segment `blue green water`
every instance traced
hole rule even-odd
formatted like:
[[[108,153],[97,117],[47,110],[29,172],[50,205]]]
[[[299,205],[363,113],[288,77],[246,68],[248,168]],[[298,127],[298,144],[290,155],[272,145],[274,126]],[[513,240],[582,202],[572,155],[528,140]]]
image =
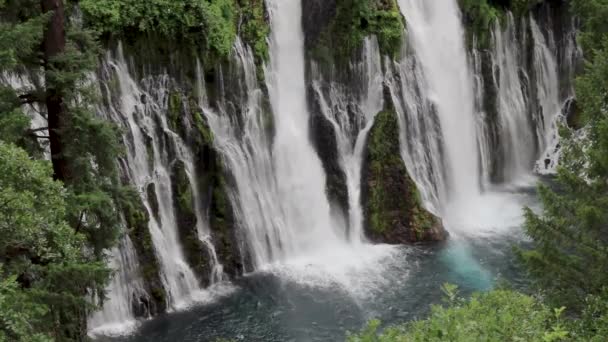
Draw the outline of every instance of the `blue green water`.
[[[359,282],[355,276],[351,284],[354,289],[313,278],[308,282],[272,272],[260,272],[243,277],[235,282],[233,292],[210,303],[194,307],[185,311],[166,315],[144,323],[134,335],[112,340],[130,342],[157,341],[214,341],[220,337],[237,341],[342,341],[347,331],[359,330],[369,319],[377,318],[387,325],[423,317],[428,312],[430,304],[439,303],[442,297],[440,286],[446,282],[457,284],[463,296],[475,291],[491,289],[498,281],[508,280],[516,286],[522,286],[526,281],[521,277],[515,260],[511,253],[512,244],[520,244],[521,238],[517,233],[510,236],[479,238],[452,238],[448,242],[438,246],[399,247],[384,263],[383,275],[376,281],[368,284],[363,273]],[[323,283],[316,287],[315,282]],[[367,285],[374,287],[366,290]]]

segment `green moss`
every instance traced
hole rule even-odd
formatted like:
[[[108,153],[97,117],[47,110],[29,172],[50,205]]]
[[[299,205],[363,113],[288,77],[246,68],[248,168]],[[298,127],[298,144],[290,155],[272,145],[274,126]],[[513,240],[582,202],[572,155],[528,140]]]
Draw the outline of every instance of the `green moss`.
[[[372,240],[381,242],[394,243],[416,242],[441,239],[442,235],[438,219],[424,208],[420,194],[415,183],[410,176],[401,157],[400,146],[399,126],[396,113],[392,110],[386,110],[377,114],[374,125],[370,133],[367,144],[367,152],[364,169],[363,179],[364,183],[364,208],[367,219],[366,228],[371,235]]]
[[[193,117],[195,125],[199,134],[198,139],[200,139],[199,144],[203,144],[209,146],[213,144],[214,137],[212,132],[204,120],[202,114],[199,112],[193,112]]]
[[[252,48],[257,61],[260,65],[269,58],[269,54],[267,40],[270,30],[270,28],[266,19],[264,4],[264,0],[239,0],[240,15],[242,23],[239,27],[239,33],[243,40],[249,44]]]
[[[160,278],[160,265],[155,253],[151,235],[148,228],[149,215],[138,194],[133,191],[128,191],[120,202],[127,226],[128,232],[139,260],[140,265],[142,265],[141,274],[148,292],[155,301],[155,306],[160,312],[164,311],[166,307],[165,291]]]
[[[467,34],[467,40],[470,46],[474,38],[476,38],[479,48],[489,48],[490,43],[492,27],[501,14],[497,9],[489,4],[487,0],[459,0],[460,5],[465,21],[465,26]]]
[[[176,91],[173,91],[169,94],[167,107],[168,109],[168,121],[171,129],[176,131],[180,124],[180,119],[182,114],[182,110],[183,104],[182,97],[180,93]]]
[[[312,54],[317,60],[324,61],[336,59],[341,60],[349,58],[353,52],[360,48],[365,37],[372,35],[377,36],[381,52],[386,55],[395,56],[399,53],[405,28],[403,19],[395,0],[337,0],[337,6],[336,15],[325,30],[321,34],[313,49]]]
[[[395,112],[384,111],[376,115],[375,123],[369,138],[368,145],[368,151],[370,162],[370,173],[372,176],[372,183],[370,187],[369,202],[369,209],[371,221],[371,228],[375,233],[382,234],[388,231],[392,225],[390,212],[395,210],[393,196],[390,192],[390,184],[386,183],[389,179],[389,173],[393,173],[405,177],[407,171],[403,162],[400,156],[399,145],[399,135],[397,118]],[[402,206],[396,209],[400,211],[399,215],[406,217],[408,215],[406,206]],[[398,198],[406,194],[397,194]]]
[[[174,169],[174,180],[176,189],[175,194],[177,198],[176,204],[178,208],[178,214],[190,216],[195,216],[194,212],[193,193],[192,189],[190,185],[189,179],[185,169],[184,164],[180,162]]]

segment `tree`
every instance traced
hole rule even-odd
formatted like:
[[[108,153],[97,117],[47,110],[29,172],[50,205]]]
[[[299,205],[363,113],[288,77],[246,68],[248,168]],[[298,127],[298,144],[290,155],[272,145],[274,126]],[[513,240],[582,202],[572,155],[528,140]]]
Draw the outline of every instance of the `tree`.
[[[81,340],[86,333],[86,317],[93,308],[89,303],[94,296],[103,297],[103,290],[111,273],[105,264],[106,252],[115,242],[118,234],[121,208],[126,206],[124,192],[131,190],[122,186],[117,172],[116,159],[121,154],[119,132],[115,126],[96,116],[94,105],[97,100],[95,84],[89,78],[96,68],[99,49],[95,33],[84,29],[77,22],[69,19],[72,8],[61,0],[0,0],[0,76],[24,81],[19,85],[0,79],[0,142],[5,158],[0,166],[4,183],[0,185],[0,221],[4,220],[0,240],[0,263],[5,263],[0,279],[7,279],[7,289],[11,289],[11,279],[18,283],[23,292],[7,291],[6,298],[14,295],[25,296],[34,304],[45,309],[44,320],[31,328],[58,340]],[[7,143],[13,143],[27,150],[30,157],[41,158],[45,149],[50,148],[53,173],[44,162],[31,161],[25,152]],[[31,128],[31,118],[26,114],[35,112],[47,119],[48,126]]]
[[[14,329],[22,330],[26,328],[36,332],[51,336],[57,340],[74,339],[86,331],[86,313],[91,307],[85,295],[102,294],[109,272],[104,264],[85,254],[86,242],[85,236],[74,231],[66,220],[66,202],[67,194],[61,183],[52,179],[52,171],[48,162],[32,160],[25,151],[13,145],[0,142],[0,264],[5,265],[0,271],[2,282],[2,305],[8,305],[23,316],[0,316],[0,330],[10,337],[15,334]],[[18,317],[29,317],[27,327],[20,323]]]

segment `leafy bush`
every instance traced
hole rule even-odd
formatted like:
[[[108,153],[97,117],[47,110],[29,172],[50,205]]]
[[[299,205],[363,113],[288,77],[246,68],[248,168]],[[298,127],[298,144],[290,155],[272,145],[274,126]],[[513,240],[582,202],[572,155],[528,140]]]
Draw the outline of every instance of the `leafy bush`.
[[[379,332],[380,321],[371,321],[361,333],[348,336],[347,341],[352,342],[366,342],[435,341],[439,342],[448,341],[459,342],[482,341],[559,341],[569,336],[561,320],[562,308],[553,311],[534,298],[515,292],[504,290],[496,290],[491,292],[475,294],[468,302],[457,297],[456,286],[452,285],[444,285],[443,289],[447,297],[446,301],[451,305],[446,307],[437,305],[433,307],[429,318],[400,326],[387,328],[384,332]]]

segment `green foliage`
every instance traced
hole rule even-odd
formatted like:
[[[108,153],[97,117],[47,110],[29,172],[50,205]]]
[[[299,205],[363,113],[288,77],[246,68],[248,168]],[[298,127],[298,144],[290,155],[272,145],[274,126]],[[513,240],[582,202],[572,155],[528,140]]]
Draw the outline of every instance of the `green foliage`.
[[[219,56],[227,56],[230,52],[236,36],[236,6],[233,0],[187,0],[183,1],[159,0],[82,0],[80,4],[87,22],[99,32],[116,35],[120,37],[129,37],[135,33],[144,34],[155,34],[170,40],[181,40],[186,44],[202,47],[213,54]]]
[[[582,29],[578,36],[579,41],[585,52],[587,58],[593,58],[594,51],[601,47],[608,31],[608,22],[606,19],[608,16],[608,0],[571,0],[571,7],[574,13],[581,19]]]
[[[377,35],[381,53],[396,57],[400,49],[405,28],[403,19],[395,0],[337,0],[336,15],[321,35],[316,43],[313,53],[317,59],[325,60],[334,58],[341,59],[348,59],[352,53],[361,47],[365,37],[372,35]]]
[[[551,310],[535,299],[519,293],[503,290],[496,290],[488,293],[476,294],[468,301],[458,298],[455,286],[444,286],[444,292],[449,297],[445,299],[449,306],[432,306],[430,317],[424,320],[412,322],[403,326],[391,327],[379,333],[380,321],[371,321],[361,333],[348,336],[347,341],[352,342],[435,341],[439,342],[446,341],[462,342],[479,341],[562,341],[568,337],[568,332],[565,328],[561,319],[563,309]]]
[[[459,0],[460,6],[466,23],[467,37],[470,42],[474,36],[475,37],[480,47],[485,48],[489,46],[491,37],[490,34],[493,24],[500,18],[500,12],[487,1],[489,0]]]
[[[531,9],[535,6],[543,2],[545,0],[511,0],[504,4],[504,1],[488,0],[458,0],[464,18],[467,37],[470,45],[473,41],[474,37],[477,41],[478,47],[483,49],[490,47],[491,32],[494,24],[504,18],[505,12],[510,11],[517,17],[522,17],[528,15]],[[502,3],[503,8],[497,5]]]
[[[0,271],[0,307],[4,307],[0,312],[0,341],[4,337],[11,341],[28,341],[29,336],[34,336],[36,341],[44,341],[47,335],[57,336],[56,330],[67,331],[65,338],[77,336],[83,328],[81,310],[85,313],[92,307],[85,298],[86,294],[103,296],[103,289],[110,273],[104,264],[88,258],[82,252],[86,245],[86,237],[74,231],[67,223],[67,194],[61,183],[53,181],[49,162],[32,160],[21,148],[0,141],[0,261],[5,265]],[[19,279],[19,288],[15,284],[15,279]]]
[[[86,318],[96,297],[103,299],[105,285],[111,275],[105,264],[106,251],[114,245],[119,231],[120,212],[125,206],[123,193],[129,189],[120,185],[116,167],[116,158],[122,153],[117,127],[95,116],[95,105],[98,101],[96,86],[90,82],[90,75],[96,68],[100,50],[95,33],[78,27],[75,20],[57,21],[55,25],[62,25],[66,33],[66,45],[55,46],[60,52],[45,60],[43,33],[51,15],[41,13],[40,2],[33,0],[8,0],[0,3],[0,71],[4,76],[18,77],[31,82],[21,89],[14,89],[4,82],[0,88],[0,168],[2,173],[0,183],[0,261],[5,266],[0,278],[17,279],[22,293],[11,292],[7,297],[18,297],[44,309],[43,319],[39,323],[32,313],[31,329],[44,335],[51,334],[55,340],[80,340],[86,332]],[[47,143],[44,126],[37,130],[30,129],[30,119],[23,113],[28,105],[46,117],[47,98],[60,99],[62,124],[52,131],[62,138],[62,149],[53,151],[53,161],[60,157],[65,160],[69,171],[63,177],[64,183],[55,182],[48,162],[37,161],[30,158],[40,158],[42,149]],[[27,150],[29,155],[9,143],[15,144]],[[17,337],[8,336],[11,341]]]
[[[49,342],[53,341],[49,335],[36,331],[36,326],[39,325],[48,311],[47,307],[33,302],[20,288],[15,276],[4,279],[0,279],[0,342]],[[0,267],[0,274],[2,270]]]
[[[246,0],[239,0],[240,16],[241,16],[240,25],[240,35],[245,41],[251,45],[257,62],[267,61],[269,57],[267,39],[270,29],[265,17],[264,0],[258,0],[248,1]]]

